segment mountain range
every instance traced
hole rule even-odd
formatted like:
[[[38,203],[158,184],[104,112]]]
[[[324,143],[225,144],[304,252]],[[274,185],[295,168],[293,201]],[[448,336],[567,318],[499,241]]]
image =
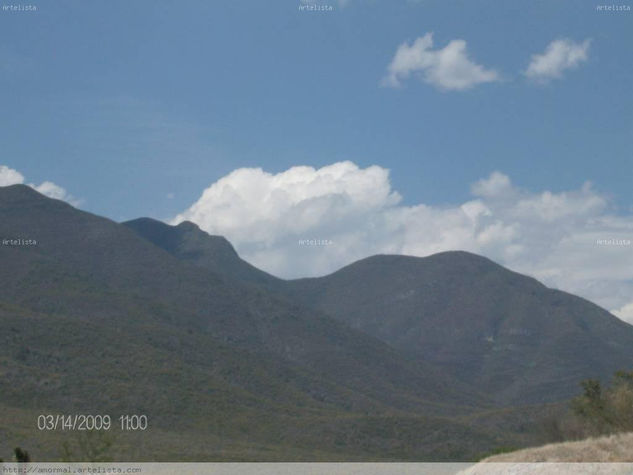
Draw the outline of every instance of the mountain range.
[[[204,268],[217,271],[221,269],[243,282],[259,283],[270,290],[287,296],[293,301],[324,313],[340,322],[387,343],[420,364],[432,363],[457,379],[478,387],[498,404],[531,404],[558,401],[576,394],[576,383],[583,378],[609,376],[613,367],[629,367],[633,361],[633,327],[587,300],[558,290],[548,288],[534,279],[511,271],[484,257],[461,251],[444,252],[424,258],[394,255],[377,255],[358,261],[324,277],[284,281],[261,271],[242,260],[224,238],[208,235],[192,223],[186,222],[173,226],[144,218],[124,223],[143,237],[162,247],[176,257]]]
[[[542,442],[538,419],[577,392],[579,380],[592,377],[606,380],[614,370],[630,367],[633,357],[633,327],[584,299],[546,287],[531,278],[510,271],[481,256],[458,251],[421,258],[404,256],[372,256],[321,278],[282,280],[243,261],[226,238],[209,235],[188,221],[173,226],[148,218],[119,223],[77,209],[64,202],[47,198],[25,185],[0,187],[0,237],[34,244],[0,246],[0,411],[0,442],[8,447],[21,444],[47,460],[58,459],[62,443],[72,443],[83,434],[35,431],[38,413],[147,414],[151,427],[143,434],[112,430],[112,456],[117,460],[470,460],[509,442],[518,446]]]

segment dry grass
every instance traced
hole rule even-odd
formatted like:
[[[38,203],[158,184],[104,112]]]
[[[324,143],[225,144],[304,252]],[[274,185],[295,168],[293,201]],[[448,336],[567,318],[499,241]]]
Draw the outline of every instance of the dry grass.
[[[586,474],[592,473],[607,474],[633,473],[633,465],[629,464],[633,461],[633,432],[630,432],[572,442],[567,442],[547,445],[489,457],[477,464],[462,472],[463,475],[500,474],[510,473],[517,474]]]

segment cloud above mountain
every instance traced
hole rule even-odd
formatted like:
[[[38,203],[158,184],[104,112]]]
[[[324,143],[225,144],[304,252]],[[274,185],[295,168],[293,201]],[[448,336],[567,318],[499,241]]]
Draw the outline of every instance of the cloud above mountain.
[[[421,80],[442,90],[467,90],[479,84],[500,80],[497,72],[477,64],[470,59],[467,53],[467,42],[460,39],[451,40],[444,48],[433,49],[433,33],[427,33],[423,36],[418,38],[410,44],[405,42],[398,47],[394,56],[387,69],[387,73],[382,81],[382,85],[390,87],[398,87],[412,75],[418,76]]]
[[[549,285],[582,295],[610,309],[622,309],[621,315],[631,315],[627,308],[633,294],[633,216],[616,214],[607,196],[597,191],[588,182],[576,190],[558,192],[525,190],[513,184],[509,177],[497,171],[471,185],[472,200],[449,206],[401,205],[401,194],[391,188],[388,169],[377,166],[362,168],[347,160],[318,169],[300,165],[274,175],[256,167],[236,170],[210,185],[193,205],[175,218],[173,224],[190,219],[207,232],[226,236],[246,260],[276,275],[290,277],[322,275],[358,259],[377,253],[393,253],[423,256],[442,251],[460,249],[483,254],[517,271],[532,275]]]
[[[0,165],[0,186],[7,186],[16,184],[20,184],[24,182],[24,178],[22,174],[15,170],[3,165]]]
[[[28,183],[29,186],[48,197],[65,201],[75,206],[79,205],[80,201],[67,192],[64,188],[50,181],[45,181],[38,185],[32,183]],[[20,172],[5,165],[0,165],[0,186],[7,186],[17,184],[24,184],[25,178]]]

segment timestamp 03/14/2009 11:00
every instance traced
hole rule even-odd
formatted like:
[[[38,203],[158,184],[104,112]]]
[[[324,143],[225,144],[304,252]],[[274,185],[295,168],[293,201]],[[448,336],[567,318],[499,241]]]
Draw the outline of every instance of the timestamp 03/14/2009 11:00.
[[[148,419],[147,415],[128,414],[119,416],[116,420],[119,424],[114,424],[111,416],[106,414],[104,415],[76,414],[72,415],[56,414],[40,414],[37,419],[37,428],[41,431],[108,431],[112,429],[118,428],[122,431],[145,431],[148,427]]]

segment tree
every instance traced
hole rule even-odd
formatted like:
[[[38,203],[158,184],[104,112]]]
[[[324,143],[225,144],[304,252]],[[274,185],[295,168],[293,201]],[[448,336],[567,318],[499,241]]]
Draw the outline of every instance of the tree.
[[[601,434],[633,430],[633,372],[619,371],[614,374],[611,385],[604,391],[598,381],[591,379],[582,381],[583,394],[573,399],[571,403],[572,414],[583,423],[590,433],[597,433]]]

